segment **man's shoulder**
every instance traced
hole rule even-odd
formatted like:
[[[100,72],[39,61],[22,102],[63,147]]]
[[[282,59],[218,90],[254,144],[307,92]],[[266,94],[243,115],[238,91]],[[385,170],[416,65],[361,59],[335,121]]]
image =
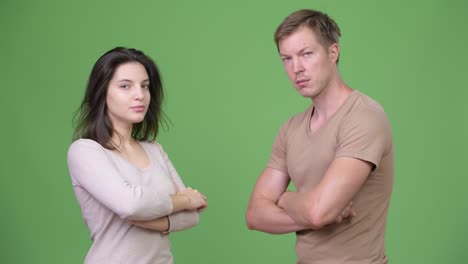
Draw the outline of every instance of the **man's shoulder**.
[[[356,98],[353,105],[353,109],[357,111],[361,111],[380,112],[385,112],[383,107],[379,102],[367,95],[359,91],[356,91]]]
[[[309,117],[310,117],[312,109],[313,109],[313,105],[311,105],[303,111],[299,113],[295,114],[287,119],[282,125],[281,128],[284,129],[294,129],[300,126],[303,122],[307,122],[308,118]]]
[[[386,131],[391,131],[391,127],[389,119],[381,104],[369,96],[361,92],[357,92],[351,106],[341,120],[340,124],[340,128],[345,130],[352,129],[356,129],[381,132]]]

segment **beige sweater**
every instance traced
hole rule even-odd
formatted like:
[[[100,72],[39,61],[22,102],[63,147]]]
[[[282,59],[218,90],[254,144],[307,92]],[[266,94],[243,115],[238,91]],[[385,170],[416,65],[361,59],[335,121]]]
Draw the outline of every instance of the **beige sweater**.
[[[85,263],[130,263],[134,264],[143,263],[173,263],[168,234],[142,228],[129,224],[126,220],[149,220],[169,215],[170,227],[170,232],[190,228],[198,223],[198,213],[185,211],[172,214],[172,203],[170,195],[185,188],[178,174],[159,143],[140,142],[150,159],[150,165],[144,169],[139,169],[116,153],[104,148],[95,141],[87,139],[81,139],[74,142],[70,147],[68,153],[68,162],[71,179],[74,191],[82,212],[84,220],[90,231],[93,243],[85,259]]]

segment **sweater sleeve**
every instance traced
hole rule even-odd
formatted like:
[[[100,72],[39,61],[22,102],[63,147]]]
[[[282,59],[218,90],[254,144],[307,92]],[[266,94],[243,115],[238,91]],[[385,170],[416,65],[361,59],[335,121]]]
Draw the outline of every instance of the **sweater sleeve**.
[[[121,174],[116,168],[101,145],[94,141],[86,139],[82,139],[74,142],[69,148],[67,158],[69,170],[73,185],[83,188],[93,197],[120,217],[129,220],[149,220],[165,216],[171,213],[173,208],[172,201],[169,195],[162,195],[154,191],[143,186],[133,185],[124,179]]]
[[[197,225],[199,221],[199,214],[196,210],[194,211],[185,211],[187,210],[168,215],[170,225],[169,232],[174,232],[184,230],[192,227]],[[158,144],[162,157],[168,168],[170,177],[176,188],[177,192],[184,190],[186,188],[176,170],[166,153],[163,149],[161,145]]]

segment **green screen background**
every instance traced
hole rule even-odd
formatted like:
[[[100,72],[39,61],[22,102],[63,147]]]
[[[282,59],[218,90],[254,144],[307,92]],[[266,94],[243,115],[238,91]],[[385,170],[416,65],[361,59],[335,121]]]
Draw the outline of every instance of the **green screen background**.
[[[464,263],[468,257],[468,199],[466,195],[467,133],[467,48],[468,2],[460,0],[421,1],[332,0],[298,1],[32,1],[1,0],[0,4],[1,54],[1,134],[2,144],[0,173],[2,178],[0,263],[81,263],[91,243],[70,183],[66,161],[66,151],[71,142],[73,114],[81,101],[91,67],[99,56],[115,46],[135,47],[149,54],[160,67],[167,95],[165,110],[173,124],[159,138],[186,184],[199,189],[208,196],[210,205],[196,228],[171,235],[175,263],[294,263],[294,234],[277,236],[247,230],[244,219],[246,205],[256,179],[268,160],[271,146],[279,127],[288,117],[305,109],[310,102],[296,94],[284,73],[272,37],[275,28],[287,14],[301,8],[315,8],[326,12],[338,22],[342,30],[340,70],[345,81],[380,102],[385,108],[392,123],[396,150],[396,170],[394,190],[387,225],[387,251],[392,263]]]

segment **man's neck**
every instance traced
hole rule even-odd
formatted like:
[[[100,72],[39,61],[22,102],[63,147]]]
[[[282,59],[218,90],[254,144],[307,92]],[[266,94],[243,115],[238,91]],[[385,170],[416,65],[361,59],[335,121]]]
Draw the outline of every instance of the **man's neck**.
[[[340,80],[338,80],[325,89],[317,96],[311,99],[314,105],[314,114],[312,118],[317,121],[322,122],[326,122],[340,107],[344,103],[346,99],[351,93],[353,90],[343,82]]]

